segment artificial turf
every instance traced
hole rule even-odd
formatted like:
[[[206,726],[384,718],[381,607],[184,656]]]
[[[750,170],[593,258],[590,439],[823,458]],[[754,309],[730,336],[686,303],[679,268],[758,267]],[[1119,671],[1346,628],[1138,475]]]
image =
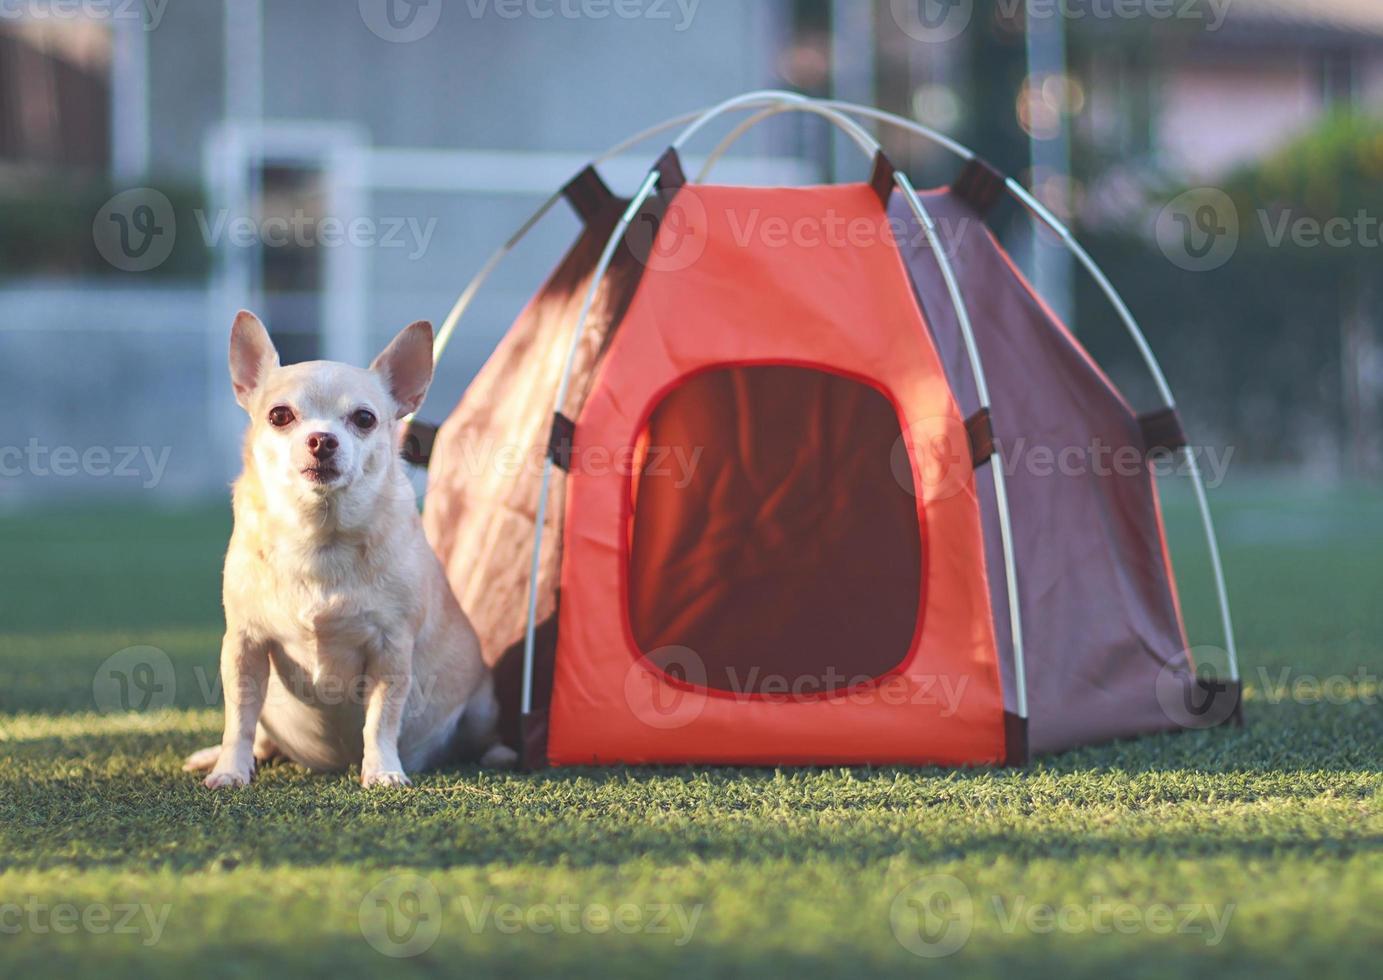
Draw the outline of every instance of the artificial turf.
[[[248,789],[212,795],[178,768],[183,754],[217,739],[218,566],[229,524],[225,508],[32,512],[0,518],[0,973],[261,976],[289,970],[349,977],[402,971],[443,975],[851,975],[934,970],[982,976],[1351,976],[1373,972],[1383,948],[1383,820],[1378,677],[1383,626],[1383,501],[1368,492],[1247,484],[1215,493],[1245,667],[1247,727],[1151,737],[1043,759],[1023,770],[617,768],[504,775],[467,769],[423,775],[411,790],[363,790],[352,778],[271,767]],[[1191,510],[1176,498],[1168,502],[1187,617],[1204,642],[1219,643]],[[102,665],[134,645],[166,653],[171,675],[146,650],[132,656],[159,668],[117,692]],[[116,695],[151,710],[102,712]]]

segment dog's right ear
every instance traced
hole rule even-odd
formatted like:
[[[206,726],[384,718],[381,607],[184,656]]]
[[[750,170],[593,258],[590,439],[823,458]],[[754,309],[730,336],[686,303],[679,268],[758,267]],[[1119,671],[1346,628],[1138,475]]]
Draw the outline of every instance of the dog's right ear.
[[[269,370],[279,366],[278,354],[264,325],[253,313],[242,310],[237,315],[232,327],[229,358],[231,378],[238,403],[248,411],[254,391],[264,380]]]

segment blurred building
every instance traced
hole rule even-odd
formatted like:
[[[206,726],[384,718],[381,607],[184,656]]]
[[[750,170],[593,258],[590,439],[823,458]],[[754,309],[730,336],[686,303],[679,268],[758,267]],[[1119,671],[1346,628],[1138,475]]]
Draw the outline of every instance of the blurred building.
[[[226,332],[235,309],[249,305],[266,317],[287,361],[322,356],[363,362],[402,324],[424,316],[439,322],[468,278],[545,196],[599,151],[645,126],[752,88],[786,86],[875,103],[953,132],[1046,193],[1066,186],[1032,165],[1046,98],[1084,158],[1067,167],[1092,186],[1106,173],[1159,171],[1205,181],[1270,152],[1338,104],[1383,105],[1383,0],[1198,0],[1201,24],[1090,16],[1057,23],[1067,71],[1057,91],[1031,78],[1020,3],[980,0],[946,9],[974,12],[970,28],[938,43],[898,17],[907,4],[858,0],[633,0],[617,3],[558,0],[30,0],[0,6],[0,391],[0,451],[23,447],[25,464],[0,472],[0,505],[73,492],[143,490],[148,478],[37,473],[32,453],[137,446],[169,458],[155,490],[174,497],[219,492],[233,472],[242,417],[232,401],[224,363]],[[473,309],[441,369],[427,415],[442,416],[577,227],[559,208],[504,266]],[[793,182],[844,175],[818,125],[780,120],[749,135],[716,174],[729,182]],[[630,189],[658,148],[657,141],[602,169],[617,188]],[[929,172],[938,161],[916,142],[890,140],[895,159]]]
[[[1265,156],[1340,105],[1383,108],[1383,3],[1378,0],[1236,0],[1223,6],[1223,22],[1217,29],[1184,32],[1175,43],[1161,46],[1151,64],[1124,56],[1118,49],[1102,55],[1097,46],[1091,53],[1087,87],[1092,100],[1087,125],[1106,144],[1129,152],[1150,151],[1162,167],[1192,179],[1209,179]]]
[[[646,125],[778,81],[773,67],[791,29],[783,3],[514,4],[511,0],[196,0],[146,0],[84,7],[33,0],[0,13],[0,203],[10,214],[50,197],[53,225],[35,216],[35,233],[59,238],[50,261],[12,240],[0,276],[0,379],[9,409],[0,420],[0,446],[168,446],[172,459],[158,489],[171,494],[205,493],[232,475],[242,417],[233,403],[224,365],[227,329],[237,307],[252,306],[269,322],[286,362],[321,356],[363,362],[406,322],[425,317],[440,321],[469,277],[534,208],[600,151]],[[443,414],[575,230],[575,221],[556,213],[487,287],[445,362],[432,402]],[[749,138],[720,171],[727,180],[801,180],[815,173],[774,130]],[[102,261],[123,221],[137,248],[140,216],[159,232],[152,257],[171,234],[177,242],[161,263]],[[28,473],[0,481],[0,502],[80,488],[122,489],[115,479],[27,479]],[[655,142],[606,169],[612,184],[635,184],[659,147]],[[104,184],[86,211],[63,208]],[[133,194],[102,215],[101,200],[123,190]]]

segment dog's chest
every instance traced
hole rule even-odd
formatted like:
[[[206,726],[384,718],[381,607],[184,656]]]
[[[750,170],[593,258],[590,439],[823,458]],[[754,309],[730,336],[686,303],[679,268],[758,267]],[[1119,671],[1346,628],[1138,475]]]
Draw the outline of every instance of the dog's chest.
[[[326,677],[345,679],[359,676],[371,651],[377,649],[389,626],[384,615],[368,603],[358,590],[325,587],[308,583],[302,583],[284,595],[271,625],[285,654],[299,670],[314,680]]]

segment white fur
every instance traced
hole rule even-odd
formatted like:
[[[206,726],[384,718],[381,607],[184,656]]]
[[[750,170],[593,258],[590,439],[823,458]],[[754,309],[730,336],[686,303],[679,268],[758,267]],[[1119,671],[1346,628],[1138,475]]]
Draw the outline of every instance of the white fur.
[[[431,376],[431,326],[417,322],[402,332],[368,370],[327,361],[281,367],[266,330],[252,314],[241,312],[233,326],[230,361],[237,399],[250,415],[242,475],[234,487],[235,525],[225,563],[223,594],[227,625],[220,661],[227,716],[222,744],[188,757],[188,770],[211,770],[204,783],[211,789],[248,784],[258,760],[282,755],[314,770],[336,770],[359,764],[364,785],[407,785],[407,773],[467,752],[495,765],[511,762],[514,753],[494,742],[495,703],[476,637],[424,536],[414,496],[396,450],[398,421],[420,405]],[[314,433],[335,436],[334,472],[314,478],[308,436]],[[279,428],[268,421],[272,409],[288,408],[294,422]],[[368,430],[355,423],[361,409],[377,420]]]

